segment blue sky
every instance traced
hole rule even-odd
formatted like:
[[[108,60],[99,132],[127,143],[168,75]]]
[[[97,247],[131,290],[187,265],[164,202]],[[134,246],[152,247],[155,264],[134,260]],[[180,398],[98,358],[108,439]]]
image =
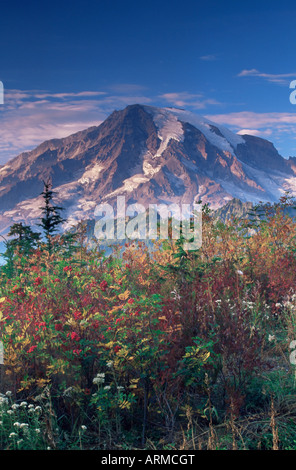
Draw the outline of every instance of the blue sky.
[[[0,3],[0,78],[5,88],[4,104],[0,106],[0,163],[51,138],[64,136],[93,125],[97,125],[113,111],[134,103],[182,107],[207,117],[237,132],[254,134],[271,140],[283,156],[296,155],[296,106],[290,103],[290,82],[296,78],[296,63],[293,47],[296,42],[295,14],[296,4],[291,1],[272,2],[263,0],[255,2],[172,0],[143,2],[131,0],[108,0],[12,1]]]

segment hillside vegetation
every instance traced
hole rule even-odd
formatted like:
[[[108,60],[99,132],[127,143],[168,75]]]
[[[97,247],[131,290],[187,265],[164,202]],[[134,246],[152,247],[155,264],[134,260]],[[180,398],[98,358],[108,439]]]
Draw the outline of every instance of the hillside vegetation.
[[[295,370],[292,341],[296,340],[296,238],[295,224],[285,209],[293,203],[284,197],[278,205],[264,208],[264,217],[230,219],[223,223],[217,221],[207,207],[203,207],[203,245],[198,251],[184,252],[181,240],[155,241],[153,251],[141,242],[127,242],[123,254],[117,246],[107,257],[96,243],[89,248],[85,242],[84,224],[79,224],[75,234],[61,235],[47,234],[46,243],[27,231],[21,238],[19,229],[6,255],[6,264],[1,268],[0,287],[0,335],[4,348],[4,363],[1,367],[0,428],[0,449],[296,449],[295,428],[296,413]]]

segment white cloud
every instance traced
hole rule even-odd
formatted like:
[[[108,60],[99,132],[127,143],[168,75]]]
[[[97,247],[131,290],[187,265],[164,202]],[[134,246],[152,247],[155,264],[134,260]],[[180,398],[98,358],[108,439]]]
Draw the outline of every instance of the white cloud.
[[[284,125],[292,125],[295,130],[296,118],[296,113],[280,113],[276,112],[266,113],[259,113],[248,111],[243,111],[241,112],[222,114],[208,115],[207,117],[212,120],[218,123],[223,124],[232,125],[242,129],[245,128],[263,128],[269,126],[277,126],[281,127]]]
[[[270,74],[261,72],[256,69],[246,69],[241,71],[238,75],[238,77],[258,77],[263,79],[269,82],[282,85],[287,85],[289,82],[288,78],[296,78],[296,73],[278,74]]]
[[[163,99],[167,102],[177,107],[190,107],[194,109],[205,109],[209,105],[217,105],[222,104],[214,99],[205,98],[203,94],[191,94],[187,92],[176,92],[172,93],[166,93],[158,96]]]
[[[208,54],[210,55],[205,55],[200,57],[200,60],[205,61],[213,61],[217,60],[217,56],[213,54]]]
[[[107,94],[106,92],[98,91],[82,91],[84,92],[72,93],[37,93],[33,95],[34,97],[39,99],[46,98],[50,98],[63,99],[72,98],[89,97],[93,97]]]
[[[272,135],[272,130],[270,129],[263,130],[253,129],[242,129],[236,133],[239,135],[246,135],[244,134],[251,135],[260,137],[267,136],[265,137]]]

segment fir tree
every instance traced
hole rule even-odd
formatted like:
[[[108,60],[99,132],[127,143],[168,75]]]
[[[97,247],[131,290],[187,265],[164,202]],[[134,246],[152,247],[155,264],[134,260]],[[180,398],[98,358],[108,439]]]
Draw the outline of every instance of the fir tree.
[[[25,225],[24,226],[22,222],[11,225],[8,237],[15,237],[8,240],[4,238],[5,252],[1,255],[6,261],[5,269],[4,270],[10,278],[14,273],[15,263],[17,256],[28,257],[37,247],[40,240],[40,234],[32,231],[31,227]]]
[[[40,220],[42,222],[39,225],[43,230],[46,239],[48,251],[52,251],[52,243],[51,239],[52,237],[58,229],[59,225],[66,221],[62,218],[59,212],[63,210],[63,207],[53,205],[52,201],[53,197],[56,193],[51,190],[52,185],[49,181],[47,182],[43,181],[44,185],[44,189],[41,194],[44,200],[44,206],[39,208],[42,209],[42,216]]]
[[[16,223],[11,226],[8,235],[10,237],[15,237],[14,239],[10,240],[11,246],[18,249],[23,254],[29,254],[32,250],[36,248],[40,239],[40,234],[33,231],[30,226],[25,226],[21,221],[20,223]]]

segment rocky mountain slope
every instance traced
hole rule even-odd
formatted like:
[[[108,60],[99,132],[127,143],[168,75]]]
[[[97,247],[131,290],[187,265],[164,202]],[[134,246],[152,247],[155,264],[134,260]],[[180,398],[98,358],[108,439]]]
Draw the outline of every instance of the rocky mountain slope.
[[[148,207],[149,203],[191,203],[200,199],[216,210],[235,197],[244,202],[277,201],[284,191],[289,190],[296,195],[296,165],[294,159],[287,160],[281,157],[271,142],[257,137],[247,135],[241,136],[198,115],[178,109],[131,105],[122,110],[113,112],[101,125],[87,129],[65,138],[46,141],[30,152],[23,153],[10,161],[0,169],[0,232],[5,233],[10,225],[18,220],[33,224],[40,213],[41,193],[43,187],[42,180],[51,178],[54,190],[58,193],[56,201],[66,209],[64,216],[68,217],[68,225],[80,220],[93,218],[95,207],[101,202],[115,203],[117,196],[125,195],[127,204],[137,202]]]

